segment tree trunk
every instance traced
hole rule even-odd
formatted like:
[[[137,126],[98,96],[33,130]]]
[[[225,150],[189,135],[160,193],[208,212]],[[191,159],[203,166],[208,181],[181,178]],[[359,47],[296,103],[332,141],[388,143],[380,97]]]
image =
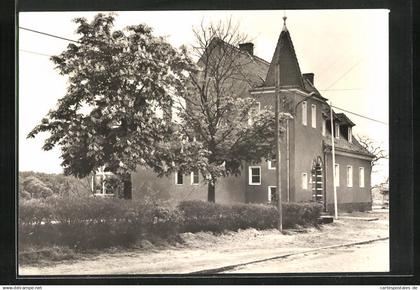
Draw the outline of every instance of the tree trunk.
[[[216,203],[215,202],[215,183],[214,183],[210,181],[209,183],[208,181],[208,202]]]
[[[126,199],[132,199],[132,189],[131,174],[125,174],[123,180],[123,198]]]

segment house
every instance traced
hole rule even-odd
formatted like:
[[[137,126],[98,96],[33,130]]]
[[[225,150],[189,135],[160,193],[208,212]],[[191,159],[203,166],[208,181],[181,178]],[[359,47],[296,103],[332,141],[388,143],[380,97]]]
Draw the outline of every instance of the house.
[[[281,98],[281,110],[290,112],[295,117],[287,122],[286,135],[281,141],[281,183],[282,200],[288,202],[300,202],[314,200],[323,203],[325,210],[332,211],[334,207],[333,201],[332,139],[335,146],[335,178],[339,210],[366,210],[371,209],[372,200],[370,191],[372,154],[362,147],[353,136],[352,129],[355,125],[344,113],[331,112],[328,102],[315,87],[315,77],[313,73],[302,74],[288,28],[284,25],[270,63],[254,55],[252,43],[243,43],[237,49],[241,52],[237,57],[247,60],[246,75],[238,88],[242,96],[255,98],[261,108],[274,108],[276,85],[278,85]],[[269,203],[274,201],[276,192],[276,165],[274,160],[263,161],[259,164],[244,164],[243,170],[240,176],[221,179],[217,184],[216,201],[222,203],[244,202],[249,203]],[[176,172],[169,177],[158,178],[151,170],[140,168],[132,174],[133,198],[138,194],[156,195],[161,198],[178,200],[191,199],[207,200],[207,187],[197,172],[186,173]],[[219,40],[216,45],[228,45]],[[276,74],[276,66],[280,71]]]

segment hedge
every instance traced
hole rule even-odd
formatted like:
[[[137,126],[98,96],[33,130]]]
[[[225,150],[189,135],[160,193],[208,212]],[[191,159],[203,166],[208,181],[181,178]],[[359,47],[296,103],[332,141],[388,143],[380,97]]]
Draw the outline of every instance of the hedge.
[[[136,242],[139,238],[152,235],[164,237],[177,234],[182,223],[182,215],[178,210],[165,206],[142,202],[117,199],[87,198],[51,198],[44,201],[37,200],[21,201],[19,208],[19,243],[24,244],[62,245],[74,248],[101,248],[120,245],[127,246]]]
[[[249,204],[224,205],[195,200],[192,201],[184,201],[179,204],[178,209],[183,212],[184,222],[182,230],[188,232],[208,231],[215,232],[221,232],[227,230],[234,230],[250,228],[261,229],[277,228],[279,219],[277,207],[265,205]],[[316,224],[322,210],[322,206],[316,203],[284,203],[282,207],[283,211],[283,228],[291,228],[299,225],[306,226]]]
[[[80,249],[95,248],[103,248],[113,246],[129,246],[142,239],[150,237],[161,237],[165,238],[183,232],[209,231],[219,233],[228,230],[234,231],[248,228],[263,229],[276,228],[278,224],[278,211],[274,206],[247,204],[224,205],[200,201],[183,201],[175,208],[154,203],[131,200],[92,198],[48,198],[44,200],[24,200],[19,203],[19,239],[20,245],[57,245]],[[321,211],[321,205],[310,203],[289,203],[283,204],[284,218],[284,227],[289,228],[298,225],[312,225],[316,223]]]

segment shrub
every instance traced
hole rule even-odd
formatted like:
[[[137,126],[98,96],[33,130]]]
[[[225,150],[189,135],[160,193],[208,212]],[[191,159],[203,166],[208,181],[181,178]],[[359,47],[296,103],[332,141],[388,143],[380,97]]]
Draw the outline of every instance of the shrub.
[[[322,210],[322,205],[318,203],[308,202],[304,203],[287,203],[283,204],[283,226],[286,228],[290,228],[299,225],[305,226],[312,225],[316,225],[319,217]]]

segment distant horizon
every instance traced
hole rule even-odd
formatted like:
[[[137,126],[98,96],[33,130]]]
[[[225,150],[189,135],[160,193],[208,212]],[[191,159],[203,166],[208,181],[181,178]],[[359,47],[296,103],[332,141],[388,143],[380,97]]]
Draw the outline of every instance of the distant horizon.
[[[315,73],[315,85],[322,95],[332,101],[335,106],[388,123],[388,19],[389,9],[369,10],[286,10],[287,26],[291,36],[302,73]],[[63,174],[59,147],[47,152],[41,149],[47,134],[40,134],[34,139],[26,139],[26,135],[48,112],[66,92],[66,78],[58,74],[48,56],[60,54],[70,42],[19,29],[19,156],[18,164],[19,172],[26,172],[30,171],[49,174]],[[192,45],[193,40],[192,27],[212,21],[225,20],[231,17],[233,21],[238,22],[242,31],[248,34],[254,44],[255,55],[270,62],[279,35],[283,24],[283,10],[267,10],[245,11],[175,11],[117,12],[115,26],[116,30],[131,24],[146,23],[154,29],[154,34],[165,36],[173,46]],[[70,20],[76,17],[87,17],[90,21],[97,12],[20,12],[19,17],[19,26],[70,39],[78,39],[75,33],[76,25]],[[389,143],[388,126],[365,119],[345,112],[356,125],[353,132],[355,136],[362,135],[368,136],[374,140],[388,152]],[[372,185],[383,182],[388,175],[388,160],[382,160],[372,173]]]

